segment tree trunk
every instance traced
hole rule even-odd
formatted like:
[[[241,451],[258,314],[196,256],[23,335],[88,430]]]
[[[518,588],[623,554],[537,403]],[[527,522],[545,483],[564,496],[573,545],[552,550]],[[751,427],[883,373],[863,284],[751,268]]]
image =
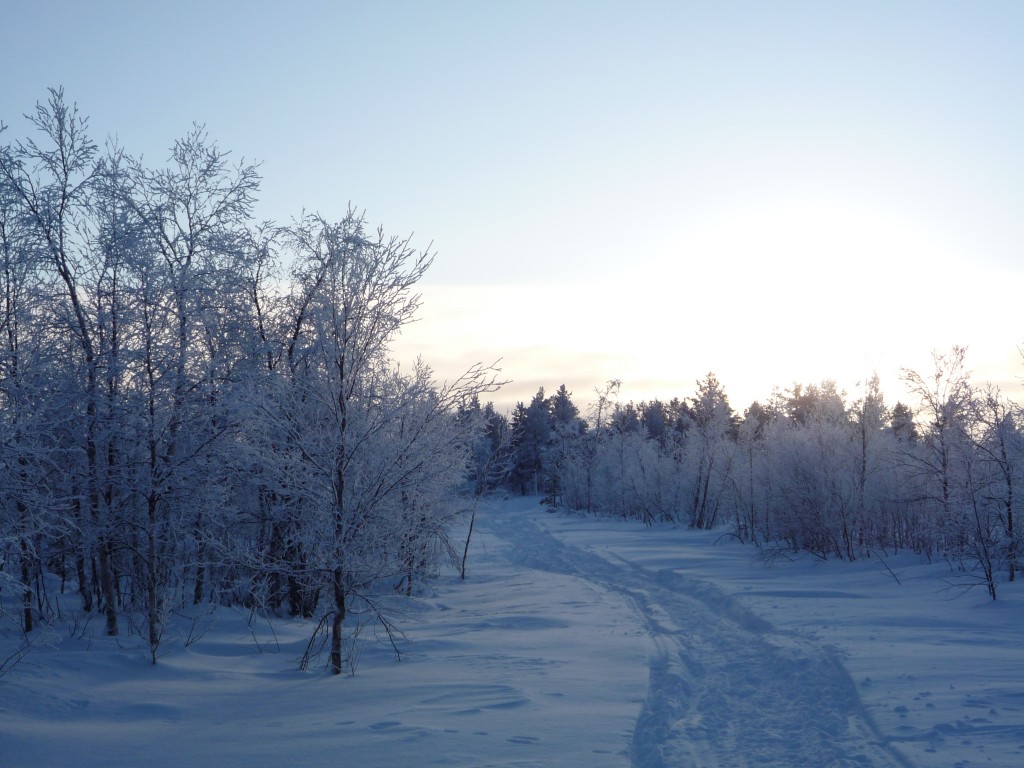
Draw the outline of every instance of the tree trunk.
[[[460,576],[461,580],[465,580],[466,574],[466,566],[468,555],[468,551],[475,522],[476,509],[474,507],[471,517],[465,542],[464,550],[461,561],[460,570]]]
[[[205,563],[207,554],[203,536],[203,516],[200,512],[196,517],[193,530],[193,536],[196,543],[196,558],[197,562],[196,566],[195,581],[193,589],[193,605],[200,605],[203,601],[206,577],[206,567]]]
[[[79,592],[82,599],[82,608],[85,613],[91,613],[93,606],[93,602],[91,589],[85,567],[85,558],[79,549],[75,554],[75,566]]]
[[[333,674],[340,674],[342,670],[342,648],[343,626],[345,618],[346,597],[343,585],[343,576],[341,568],[335,568],[333,575],[333,589],[335,601],[335,610],[332,625],[330,660],[330,668]]]
[[[86,360],[88,368],[86,418],[86,453],[88,473],[89,501],[93,522],[100,531],[98,546],[98,558],[100,582],[103,594],[107,636],[115,636],[119,634],[115,585],[112,560],[113,549],[107,528],[110,512],[109,508],[103,509],[99,485],[99,476],[96,439],[96,400],[97,390],[95,378],[94,357],[91,352],[91,347],[87,346],[87,355]]]
[[[34,630],[32,609],[33,593],[31,582],[31,553],[27,541],[23,538],[21,542],[21,574],[23,585],[23,619],[24,631],[27,635]],[[24,517],[25,511],[23,503],[18,502],[18,510]]]
[[[147,609],[148,639],[152,663],[156,665],[157,657],[157,650],[160,644],[161,638],[159,594],[160,581],[158,557],[158,544],[156,532],[158,500],[155,493],[151,493],[148,499],[148,518],[149,528],[147,538]]]
[[[99,543],[98,552],[100,579],[104,600],[104,609],[106,620],[106,631],[108,636],[117,636],[119,632],[118,627],[116,590],[111,561],[112,548],[105,534]]]

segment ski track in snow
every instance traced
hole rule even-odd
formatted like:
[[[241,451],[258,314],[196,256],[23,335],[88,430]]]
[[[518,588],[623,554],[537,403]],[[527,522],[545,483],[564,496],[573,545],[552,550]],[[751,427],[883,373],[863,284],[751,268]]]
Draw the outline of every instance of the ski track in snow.
[[[832,649],[819,646],[797,635],[775,632],[771,625],[710,584],[666,569],[653,571],[622,560],[615,561],[564,543],[522,514],[487,515],[482,527],[510,544],[507,556],[516,565],[578,577],[625,598],[653,643],[648,694],[634,729],[631,762],[637,767],[688,766],[699,768],[758,766],[912,767],[911,763],[888,743],[862,705],[856,687]]]
[[[442,574],[422,599],[394,604],[409,635],[400,664],[381,637],[358,644],[359,675],[334,677],[321,666],[301,673],[295,667],[317,623],[257,617],[237,608],[204,609],[174,618],[159,665],[151,666],[139,636],[106,637],[89,624],[52,628],[44,643],[0,680],[0,767],[14,768],[72,764],[88,768],[150,765],[245,768],[253,766],[497,766],[824,768],[1018,766],[1024,753],[1024,661],[1020,655],[1022,585],[1005,585],[997,603],[979,592],[947,594],[949,573],[910,554],[854,563],[795,558],[764,567],[743,544],[719,545],[721,534],[546,513],[533,497],[482,504],[471,548],[469,578]],[[18,641],[0,630],[0,660]],[[182,642],[198,629],[198,643]]]

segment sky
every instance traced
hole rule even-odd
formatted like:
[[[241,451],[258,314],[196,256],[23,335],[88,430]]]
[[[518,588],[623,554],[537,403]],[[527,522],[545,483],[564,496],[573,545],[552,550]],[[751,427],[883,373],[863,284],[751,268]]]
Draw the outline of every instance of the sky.
[[[171,145],[197,122],[236,157],[259,162],[264,181],[257,216],[285,223],[305,209],[339,220],[353,204],[371,223],[437,254],[421,286],[424,307],[393,349],[400,361],[420,355],[446,380],[477,362],[499,362],[508,385],[493,398],[503,408],[564,383],[583,405],[610,379],[620,379],[622,400],[692,396],[697,380],[714,371],[738,411],[780,389],[834,378],[853,400],[876,371],[891,402],[908,399],[900,369],[931,371],[931,354],[965,344],[976,383],[991,381],[1020,401],[1024,336],[1018,305],[1024,278],[1024,98],[1024,3],[1014,2],[494,2],[196,2],[1,0],[0,111],[8,142],[28,130],[22,117],[56,85],[88,116],[96,140],[111,136],[155,167],[166,160]]]

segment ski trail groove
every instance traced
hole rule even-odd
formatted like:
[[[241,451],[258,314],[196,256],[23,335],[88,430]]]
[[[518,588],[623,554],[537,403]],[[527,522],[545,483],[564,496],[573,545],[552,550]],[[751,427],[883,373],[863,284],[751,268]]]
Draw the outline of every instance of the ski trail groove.
[[[653,643],[647,698],[634,726],[631,763],[638,768],[686,767],[723,768],[815,766],[819,768],[914,768],[880,732],[860,701],[855,686],[833,651],[795,635],[774,632],[769,624],[712,585],[668,570],[651,571],[619,558],[614,562],[600,555],[562,542],[521,513],[488,514],[485,527],[511,545],[507,557],[517,565],[579,577],[627,599]]]

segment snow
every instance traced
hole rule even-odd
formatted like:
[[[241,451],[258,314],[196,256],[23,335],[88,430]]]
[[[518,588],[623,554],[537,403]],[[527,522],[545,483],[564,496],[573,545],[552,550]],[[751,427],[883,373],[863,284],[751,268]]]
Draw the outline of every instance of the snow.
[[[100,621],[56,630],[50,645],[36,649],[0,680],[0,761],[5,766],[251,766],[255,765],[448,766],[1011,766],[1024,764],[1024,596],[1019,583],[1003,584],[994,603],[982,588],[965,590],[945,563],[928,564],[913,554],[884,555],[851,563],[782,556],[767,560],[725,535],[547,512],[534,498],[489,503],[479,514],[465,582],[447,573],[398,620],[408,637],[397,662],[387,641],[365,636],[356,676],[331,677],[319,667],[301,673],[296,666],[314,627],[308,622],[254,619],[244,611],[221,609],[194,616],[200,640],[184,645],[192,623],[182,617],[157,666],[148,665],[144,643],[136,636],[105,638]],[[17,635],[0,636],[0,660],[16,646]]]

